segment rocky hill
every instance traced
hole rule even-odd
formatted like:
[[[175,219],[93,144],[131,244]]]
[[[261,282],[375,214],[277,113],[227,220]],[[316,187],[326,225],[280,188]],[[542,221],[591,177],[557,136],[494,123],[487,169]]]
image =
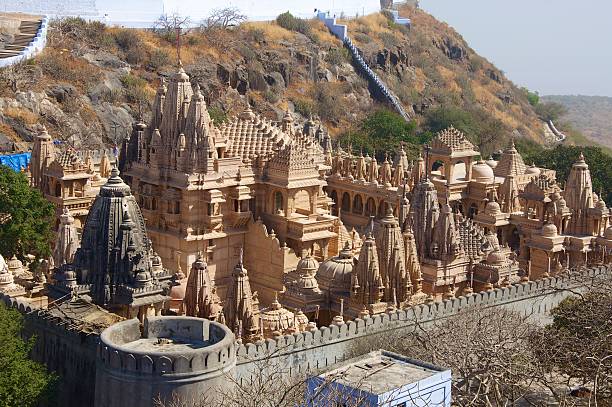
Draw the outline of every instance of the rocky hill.
[[[5,151],[27,149],[39,124],[44,124],[53,136],[82,149],[117,143],[130,131],[132,119],[140,115],[147,117],[154,94],[162,79],[176,70],[177,55],[173,30],[156,32],[110,28],[76,19],[56,21],[51,28],[49,45],[41,55],[23,65],[0,71],[0,147]],[[370,113],[387,105],[373,98],[366,81],[355,70],[347,50],[319,21],[311,20],[286,30],[277,23],[245,23],[236,27],[192,30],[181,37],[180,58],[193,83],[199,84],[214,118],[219,122],[244,108],[248,100],[254,109],[277,121],[287,109],[295,112],[298,119],[318,115],[332,134],[337,136],[352,130]],[[525,93],[505,78],[502,72],[472,50],[459,34],[423,11],[407,7],[400,12],[413,20],[411,30],[396,25],[381,13],[347,21],[349,34],[369,64],[389,86],[407,110],[414,113],[418,132],[435,129],[431,113],[442,107],[466,112],[477,123],[489,123],[468,135],[487,153],[503,146],[512,133],[542,143],[541,124],[528,101]]]
[[[560,118],[565,121],[578,130],[591,141],[612,149],[612,97],[572,95],[552,95],[541,97],[545,101],[559,103],[567,108],[567,113]]]

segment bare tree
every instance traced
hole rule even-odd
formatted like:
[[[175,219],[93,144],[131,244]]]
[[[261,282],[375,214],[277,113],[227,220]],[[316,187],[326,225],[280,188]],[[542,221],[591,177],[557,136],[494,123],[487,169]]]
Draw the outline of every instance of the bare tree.
[[[612,406],[612,300],[612,282],[609,272],[592,278],[581,276],[576,289],[552,288],[549,292],[570,291],[572,295],[552,311],[553,323],[543,327],[537,324],[537,319],[500,307],[472,309],[445,320],[423,324],[415,319],[413,328],[364,339],[354,346],[353,354],[362,354],[372,349],[383,348],[451,369],[453,378],[453,404],[458,406],[485,407],[518,405],[531,406],[555,405],[562,406]],[[583,394],[582,398],[572,396],[577,392]]]
[[[202,22],[202,30],[221,29],[227,29],[230,27],[239,25],[247,20],[247,16],[241,13],[239,9],[235,7],[227,7],[225,8],[213,10],[209,16]]]
[[[163,14],[154,22],[154,31],[163,38],[169,41],[177,41],[177,47],[180,47],[180,38],[190,32],[191,19],[187,16],[182,16],[176,12],[172,14]]]

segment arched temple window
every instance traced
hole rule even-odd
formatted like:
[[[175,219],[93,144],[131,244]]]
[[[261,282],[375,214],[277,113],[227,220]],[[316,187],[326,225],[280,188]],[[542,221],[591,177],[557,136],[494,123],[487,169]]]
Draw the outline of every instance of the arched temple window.
[[[362,197],[359,195],[354,196],[352,212],[355,214],[361,215],[363,212],[363,204]]]
[[[350,212],[351,200],[350,196],[346,191],[343,195],[342,200],[342,211],[346,212]]]
[[[278,213],[280,210],[282,213],[283,209],[283,196],[281,192],[277,191],[274,195],[274,213]]]

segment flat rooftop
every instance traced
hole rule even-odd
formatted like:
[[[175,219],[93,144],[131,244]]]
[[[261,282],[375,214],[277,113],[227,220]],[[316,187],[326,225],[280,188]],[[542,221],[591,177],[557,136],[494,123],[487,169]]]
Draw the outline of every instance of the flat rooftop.
[[[425,379],[449,370],[441,368],[385,351],[376,351],[338,364],[334,368],[318,377],[347,386],[353,387],[379,395]]]

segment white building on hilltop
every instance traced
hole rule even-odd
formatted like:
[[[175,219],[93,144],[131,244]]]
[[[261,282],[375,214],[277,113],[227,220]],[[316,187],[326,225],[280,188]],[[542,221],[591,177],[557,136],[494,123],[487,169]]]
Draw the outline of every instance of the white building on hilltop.
[[[280,14],[288,11],[300,18],[312,18],[316,16],[315,9],[327,11],[332,15],[344,15],[349,17],[373,13],[380,10],[380,0],[318,0],[314,1],[290,0],[280,2],[276,0],[122,0],[3,0],[0,4],[0,12],[19,12],[41,14],[52,16],[80,16],[87,19],[103,21],[111,25],[140,28],[151,27],[156,20],[163,14],[170,14],[177,13],[184,16],[189,16],[193,24],[198,24],[210,15],[213,10],[231,7],[235,7],[251,21],[266,21],[273,20]]]

